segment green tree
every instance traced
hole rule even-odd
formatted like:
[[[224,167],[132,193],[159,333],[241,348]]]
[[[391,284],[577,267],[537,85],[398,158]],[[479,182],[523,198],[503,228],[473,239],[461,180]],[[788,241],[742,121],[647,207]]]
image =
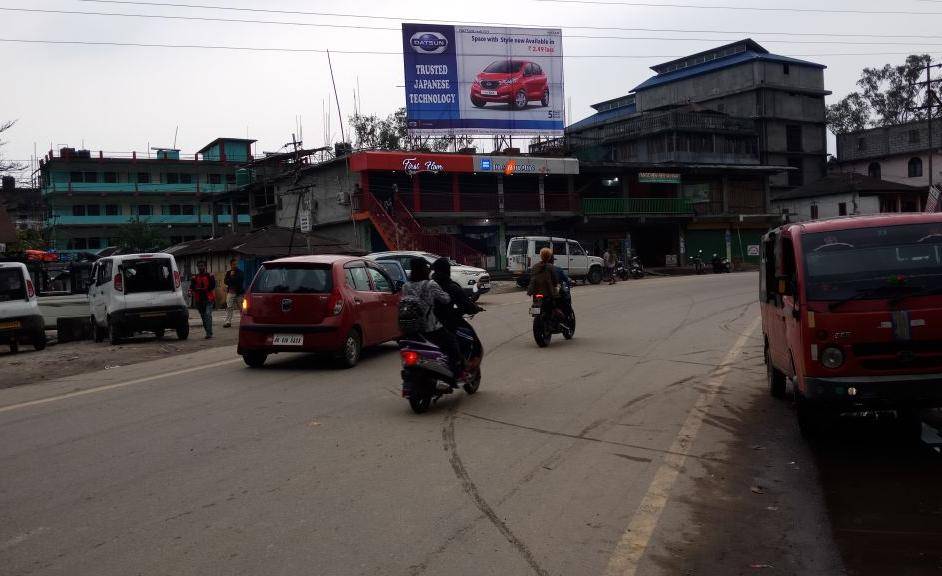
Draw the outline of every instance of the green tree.
[[[161,250],[169,245],[158,227],[139,217],[135,218],[118,228],[116,239],[118,247],[124,251],[133,252],[149,252]]]
[[[20,171],[25,169],[26,165],[21,163],[10,161],[4,161],[2,154],[2,149],[0,152],[0,173]],[[10,121],[0,121],[0,135],[12,128],[16,124],[16,120]],[[0,138],[0,149],[7,143]]]
[[[363,149],[401,150],[428,149],[437,152],[445,152],[454,146],[456,141],[454,137],[447,136],[435,137],[409,137],[406,110],[403,106],[383,120],[374,115],[365,115],[355,114],[348,119],[353,130],[354,142],[355,147]],[[473,139],[466,136],[458,136],[457,141],[458,148],[473,145]]]
[[[871,114],[871,108],[860,94],[852,93],[837,103],[826,107],[826,123],[833,133],[842,134],[864,129],[868,126]]]
[[[8,253],[22,253],[28,250],[46,250],[47,244],[42,235],[39,231],[31,229],[24,229],[16,231],[16,241],[7,247]]]

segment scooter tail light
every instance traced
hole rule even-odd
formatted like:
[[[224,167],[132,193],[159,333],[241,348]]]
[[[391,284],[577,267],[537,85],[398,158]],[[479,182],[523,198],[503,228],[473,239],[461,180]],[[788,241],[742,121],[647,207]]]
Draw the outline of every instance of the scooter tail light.
[[[114,290],[119,292],[123,292],[123,276],[119,273],[114,276],[113,282]]]
[[[536,294],[535,297],[536,299],[540,300],[544,298],[544,295],[542,294]]]
[[[414,351],[409,350],[403,351],[401,353],[402,362],[404,366],[414,366],[418,364],[419,360],[419,354]]]

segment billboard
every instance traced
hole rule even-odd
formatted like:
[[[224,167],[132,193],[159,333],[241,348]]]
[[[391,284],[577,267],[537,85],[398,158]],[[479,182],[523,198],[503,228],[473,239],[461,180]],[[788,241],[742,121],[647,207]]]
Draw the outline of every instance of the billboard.
[[[510,28],[421,24],[402,24],[407,120],[410,133],[435,135],[498,134],[562,135],[565,127],[562,36],[560,29]]]

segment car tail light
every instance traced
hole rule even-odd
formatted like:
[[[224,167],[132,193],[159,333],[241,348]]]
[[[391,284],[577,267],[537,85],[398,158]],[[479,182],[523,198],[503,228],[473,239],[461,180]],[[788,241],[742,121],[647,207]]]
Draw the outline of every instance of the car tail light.
[[[119,273],[114,276],[113,282],[114,288],[117,292],[123,292],[123,276]]]
[[[331,300],[328,307],[332,316],[339,316],[342,312],[344,303],[342,295],[338,291],[332,294]]]
[[[419,360],[419,354],[414,351],[402,351],[401,354],[402,362],[404,366],[414,366],[418,364]]]
[[[544,295],[542,294],[535,294],[535,299],[540,300],[544,298]]]
[[[28,299],[32,299],[35,295],[35,290],[33,284],[31,280],[27,279],[26,283],[27,291],[27,297]]]
[[[181,276],[179,271],[175,271],[173,272],[174,284],[175,290],[180,288],[181,286]]]
[[[250,302],[250,297],[251,296],[247,295],[243,297],[241,305],[242,314],[245,316],[249,316]]]

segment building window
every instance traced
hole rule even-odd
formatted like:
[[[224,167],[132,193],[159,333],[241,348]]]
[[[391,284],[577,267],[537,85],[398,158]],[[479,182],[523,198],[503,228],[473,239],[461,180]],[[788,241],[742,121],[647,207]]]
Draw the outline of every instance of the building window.
[[[236,183],[236,179],[235,174],[226,174],[226,183],[231,185]]]
[[[215,174],[208,174],[207,177],[207,182],[210,184],[221,184],[221,175],[217,173],[213,173]]]
[[[191,216],[195,214],[195,209],[193,205],[189,204],[185,204],[180,206],[180,211],[182,215],[187,215]]]
[[[87,205],[86,210],[86,215],[91,216],[100,216],[100,205],[95,204],[93,205]]]
[[[75,183],[80,183],[84,181],[83,178],[83,173],[81,172],[70,172],[70,174],[69,181]]]
[[[920,210],[919,205],[920,203],[918,198],[911,196],[903,196],[900,202],[901,212],[919,212]]]
[[[85,238],[74,238],[69,241],[70,248],[76,250],[83,250],[87,249],[87,242]]]
[[[790,65],[787,63],[783,63],[783,74],[786,75],[790,75]]]
[[[840,216],[846,216],[847,214],[847,206],[846,202],[842,202],[838,204],[838,212]]]
[[[921,158],[915,157],[909,160],[908,165],[908,177],[912,178],[917,177],[922,177],[923,173],[923,164]]]
[[[148,216],[152,215],[152,209],[151,205],[137,205],[137,216]]]
[[[191,184],[192,182],[192,174],[186,173],[181,173],[179,176],[180,183],[183,184]]]
[[[108,183],[117,183],[117,172],[103,172],[103,182]]]
[[[919,143],[921,138],[920,139],[920,134],[919,130],[910,130],[909,133],[909,143],[914,144]]]
[[[881,165],[877,162],[871,162],[868,167],[868,176],[872,178],[878,179],[882,179],[881,170]]]
[[[87,239],[87,247],[90,249],[97,249],[101,248],[100,241],[101,243],[100,237],[91,237]]]
[[[105,205],[105,216],[116,216],[120,214],[118,205],[110,204]]]
[[[179,215],[181,214],[180,205],[170,205],[165,207],[165,213],[171,215]]]
[[[98,183],[98,176],[97,172],[84,172],[84,182],[89,183]]]
[[[86,210],[85,205],[72,205],[72,216],[86,216]]]
[[[803,150],[802,141],[802,127],[799,125],[788,125],[786,128],[786,146],[788,152],[800,152]]]
[[[788,161],[788,166],[795,169],[788,172],[788,185],[794,187],[802,186],[804,184],[803,171],[803,164],[801,158],[790,158]]]
[[[812,203],[810,206],[810,218],[813,220],[817,220],[819,216],[819,213],[817,204]]]
[[[169,184],[178,184],[179,182],[179,174],[175,173],[167,173],[166,176],[166,183]]]
[[[864,138],[858,138],[857,143],[857,149],[858,151],[862,151],[866,150],[866,139]]]
[[[140,183],[150,183],[151,179],[151,177],[150,173],[146,172],[140,172],[137,176],[137,182]]]

